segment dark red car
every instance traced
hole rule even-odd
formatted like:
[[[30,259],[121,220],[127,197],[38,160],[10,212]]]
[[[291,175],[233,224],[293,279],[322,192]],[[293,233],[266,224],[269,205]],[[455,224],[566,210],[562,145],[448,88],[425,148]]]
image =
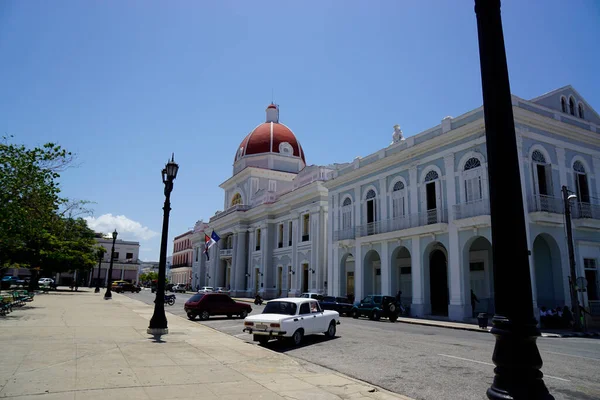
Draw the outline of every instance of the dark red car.
[[[235,315],[243,319],[253,310],[249,304],[235,301],[226,294],[212,293],[197,293],[190,298],[184,305],[184,309],[189,319],[194,320],[198,315],[201,320],[206,320],[211,316],[220,315],[224,315],[231,319]]]

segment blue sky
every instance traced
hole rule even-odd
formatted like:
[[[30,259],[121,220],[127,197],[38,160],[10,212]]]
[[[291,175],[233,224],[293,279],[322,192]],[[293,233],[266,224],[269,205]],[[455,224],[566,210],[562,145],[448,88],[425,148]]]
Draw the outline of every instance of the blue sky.
[[[407,137],[438,124],[443,117],[462,114],[482,104],[476,22],[472,0],[386,1],[189,1],[5,1],[0,2],[0,130],[15,136],[14,141],[32,146],[54,141],[77,154],[77,167],[67,170],[60,179],[64,196],[95,202],[92,224],[98,230],[111,231],[117,226],[121,238],[140,241],[142,260],[158,260],[164,186],[159,173],[172,151],[181,168],[173,192],[169,240],[223,208],[223,195],[218,185],[231,176],[234,153],[242,138],[266,117],[264,111],[272,97],[280,106],[280,120],[292,129],[302,143],[309,165],[351,161],[355,156],[365,156],[389,144],[394,124],[400,124]],[[504,0],[502,8],[512,93],[527,99],[571,83],[596,110],[600,109],[600,59],[597,42],[600,37],[600,3],[596,0]]]

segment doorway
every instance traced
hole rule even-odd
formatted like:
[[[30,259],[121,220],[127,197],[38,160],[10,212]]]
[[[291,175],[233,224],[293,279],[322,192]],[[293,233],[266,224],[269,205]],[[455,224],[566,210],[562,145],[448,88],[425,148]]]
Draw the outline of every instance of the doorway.
[[[354,280],[354,271],[349,271],[348,273],[347,271],[346,288],[346,295],[354,294],[355,281]]]
[[[436,190],[436,186],[435,182],[430,182],[426,184],[426,191],[427,213],[427,224],[437,223],[437,211]]]
[[[431,315],[437,315],[448,316],[448,303],[449,299],[447,275],[447,262],[445,254],[440,250],[434,250],[430,256],[430,289],[431,311]]]
[[[308,292],[309,288],[309,275],[308,266],[307,264],[303,264],[303,283],[302,287],[303,293],[304,293]]]

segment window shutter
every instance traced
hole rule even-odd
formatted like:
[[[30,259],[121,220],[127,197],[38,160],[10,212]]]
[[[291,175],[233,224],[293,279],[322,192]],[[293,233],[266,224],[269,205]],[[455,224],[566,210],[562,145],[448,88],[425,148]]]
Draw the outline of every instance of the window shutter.
[[[552,179],[552,165],[550,164],[546,164],[545,167],[545,174],[546,180],[547,192],[549,196],[554,196],[553,184]]]

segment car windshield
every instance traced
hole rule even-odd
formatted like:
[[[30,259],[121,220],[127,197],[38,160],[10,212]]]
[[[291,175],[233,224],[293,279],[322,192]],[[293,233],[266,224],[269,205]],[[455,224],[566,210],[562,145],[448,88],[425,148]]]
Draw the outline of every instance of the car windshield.
[[[275,314],[294,315],[296,314],[297,306],[295,303],[284,301],[269,301],[263,310],[263,314]]]
[[[191,296],[189,300],[195,302],[200,300],[205,295],[201,294],[196,294],[192,296]]]
[[[382,296],[373,296],[373,302],[377,304],[380,304],[382,301]]]

